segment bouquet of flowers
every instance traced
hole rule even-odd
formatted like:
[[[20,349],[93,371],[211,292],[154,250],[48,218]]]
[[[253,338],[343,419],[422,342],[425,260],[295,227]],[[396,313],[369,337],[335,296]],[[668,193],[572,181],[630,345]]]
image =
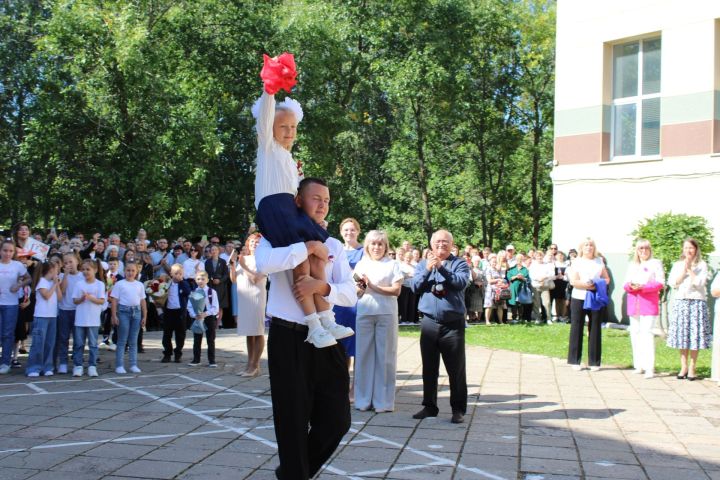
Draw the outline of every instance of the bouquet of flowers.
[[[267,55],[263,55],[264,65],[260,75],[264,83],[265,90],[268,94],[273,95],[282,89],[289,93],[292,88],[296,83],[296,67],[293,55],[286,52],[276,57],[271,58]]]
[[[157,279],[151,280],[144,282],[145,290],[146,294],[150,297],[154,304],[159,308],[163,308],[167,300],[170,286],[170,279],[165,275],[163,275]]]
[[[194,312],[199,313],[204,311],[205,309],[207,298],[205,293],[202,289],[198,288],[191,293],[188,300],[192,305]],[[207,328],[202,320],[194,319],[190,327],[190,329],[193,333],[202,335],[205,332]]]

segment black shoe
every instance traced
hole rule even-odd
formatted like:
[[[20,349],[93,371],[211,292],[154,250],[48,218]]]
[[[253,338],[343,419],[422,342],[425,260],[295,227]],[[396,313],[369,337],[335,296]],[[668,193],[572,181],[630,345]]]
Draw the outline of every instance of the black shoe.
[[[687,379],[688,377],[688,375],[687,374],[681,375],[683,374],[678,374],[676,378],[679,380]]]
[[[694,381],[698,379],[698,377],[696,376],[688,376],[686,375],[687,380],[690,381]]]
[[[22,367],[21,363],[16,359],[13,359],[11,362],[11,367],[14,368],[18,368]]]
[[[451,419],[451,423],[455,424],[459,424],[464,422],[464,416],[462,413],[458,412],[454,412],[452,415]]]
[[[163,356],[161,360],[161,363],[170,363],[171,357],[169,356]]]
[[[417,419],[424,419],[430,417],[437,417],[438,412],[434,412],[429,409],[425,406],[424,408],[415,414],[414,414],[412,418]]]
[[[181,356],[176,355],[174,359],[175,364],[176,363],[180,363],[181,361]]]
[[[19,348],[19,351],[18,349],[19,354],[28,354],[28,351],[24,348]]]
[[[141,346],[139,347],[138,348],[138,353],[145,353],[145,349]]]

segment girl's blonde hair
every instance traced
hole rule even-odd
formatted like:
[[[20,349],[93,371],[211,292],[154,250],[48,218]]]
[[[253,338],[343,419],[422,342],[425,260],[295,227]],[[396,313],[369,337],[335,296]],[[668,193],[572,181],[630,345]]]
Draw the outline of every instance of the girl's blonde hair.
[[[62,256],[63,262],[65,261],[66,257],[71,257],[75,258],[77,265],[81,264],[82,261],[80,257],[77,252],[71,251],[69,252],[64,252]]]
[[[184,272],[183,265],[181,264],[176,264],[178,263],[171,265],[170,272],[172,274],[178,272],[176,271]]]
[[[343,225],[349,222],[353,224],[359,233],[361,231],[359,222],[354,218],[350,217],[347,217],[340,222],[340,232],[342,229]]]
[[[645,246],[649,248],[650,254],[650,258],[652,258],[652,247],[650,241],[646,239],[638,239],[635,245],[635,248],[633,256],[633,263],[639,264],[641,261],[640,257],[638,253],[639,248]]]
[[[364,254],[370,256],[369,250],[369,246],[371,242],[379,240],[383,245],[384,249],[383,256],[384,259],[388,254],[389,248],[389,242],[388,237],[386,232],[381,230],[370,230],[366,235],[364,241]]]

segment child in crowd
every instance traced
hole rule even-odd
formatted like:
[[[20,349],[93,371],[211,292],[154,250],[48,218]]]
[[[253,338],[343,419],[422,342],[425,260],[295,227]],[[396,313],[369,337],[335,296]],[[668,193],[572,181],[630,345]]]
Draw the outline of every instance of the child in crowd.
[[[73,252],[68,252],[63,255],[63,273],[61,276],[61,288],[62,294],[58,304],[59,309],[58,314],[55,353],[57,373],[65,375],[68,371],[68,361],[69,341],[70,335],[74,328],[76,308],[71,295],[75,285],[83,279],[83,275],[77,271],[80,259],[77,253]]]
[[[291,152],[297,132],[297,126],[304,116],[300,103],[288,97],[277,105],[274,96],[282,88],[288,92],[295,84],[295,63],[292,54],[285,53],[271,60],[266,54],[261,75],[264,82],[264,91],[251,110],[257,120],[256,127],[258,138],[257,165],[255,183],[255,206],[257,210],[256,222],[262,235],[275,248],[310,241],[324,242],[329,236],[324,228],[313,221],[296,203],[295,198],[299,183],[303,176],[300,163],[294,161]],[[309,328],[307,340],[319,349],[337,344],[336,340],[354,335],[353,329],[335,323],[334,314],[328,303],[319,294],[301,298],[299,302],[305,316],[304,321]],[[308,259],[293,269],[293,284],[308,276],[323,281],[325,276],[324,268],[328,258],[327,247],[308,252]]]
[[[116,351],[117,329],[112,324],[111,308],[107,308],[103,310],[101,326],[103,337],[99,347],[108,349],[112,351]],[[108,300],[114,285],[124,278],[120,272],[120,263],[118,257],[110,257],[107,262],[108,266],[108,270],[105,276],[105,280],[107,295]]]
[[[140,373],[141,369],[137,367],[138,338],[139,330],[146,325],[147,309],[145,290],[143,284],[136,280],[140,270],[135,262],[127,262],[125,266],[125,279],[121,280],[114,285],[111,295],[111,306],[112,324],[118,328],[118,337],[116,353],[116,374],[123,374],[127,373],[124,367],[124,358],[125,346],[129,344],[129,370],[133,373]]]
[[[54,353],[58,310],[58,301],[62,296],[59,273],[59,266],[53,262],[47,262],[38,267],[40,276],[34,287],[36,294],[32,335],[32,342],[26,371],[27,377],[38,377],[42,372],[46,376],[53,376]]]
[[[0,358],[0,374],[7,374],[10,370],[11,357],[14,349],[16,324],[19,316],[19,292],[30,280],[27,270],[21,263],[13,259],[16,247],[12,240],[4,240],[0,246],[0,330],[2,346],[2,354]]]
[[[98,376],[96,365],[97,361],[98,348],[97,339],[103,306],[106,298],[105,291],[105,283],[95,278],[98,271],[98,263],[90,259],[86,259],[82,261],[81,270],[83,281],[77,282],[74,287],[71,295],[76,308],[73,342],[73,377],[79,377],[83,375],[83,354],[86,340],[89,348],[88,375],[94,377]]]
[[[174,359],[175,363],[181,362],[182,352],[186,335],[186,323],[188,298],[192,290],[188,281],[184,279],[184,272],[182,264],[173,264],[170,269],[171,280],[172,282],[168,291],[168,295],[164,311],[163,326],[163,337],[162,339],[163,351],[162,363],[169,363],[174,351]],[[172,340],[173,332],[175,336],[175,348],[173,352]]]
[[[187,302],[187,310],[191,318],[203,321],[206,328],[207,354],[209,363],[209,367],[213,368],[217,366],[215,360],[215,339],[217,324],[217,315],[219,311],[219,304],[216,291],[207,286],[209,277],[205,271],[201,271],[196,274],[197,289],[202,290],[205,294],[206,299],[204,312],[195,312],[191,302]],[[194,333],[193,350],[193,359],[189,366],[199,366],[201,358],[201,347],[203,334]]]

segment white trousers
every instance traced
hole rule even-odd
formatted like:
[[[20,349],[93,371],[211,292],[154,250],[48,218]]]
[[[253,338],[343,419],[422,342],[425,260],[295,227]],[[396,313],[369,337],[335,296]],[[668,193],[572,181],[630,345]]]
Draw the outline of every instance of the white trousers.
[[[394,410],[396,379],[397,351],[398,335],[398,319],[397,314],[380,315],[358,315],[356,321],[356,348],[354,372],[355,400],[355,407],[359,409]]]
[[[635,369],[641,369],[647,372],[654,373],[655,354],[654,337],[652,330],[658,316],[631,316],[629,330],[631,338],[632,351],[633,355],[633,365]]]

